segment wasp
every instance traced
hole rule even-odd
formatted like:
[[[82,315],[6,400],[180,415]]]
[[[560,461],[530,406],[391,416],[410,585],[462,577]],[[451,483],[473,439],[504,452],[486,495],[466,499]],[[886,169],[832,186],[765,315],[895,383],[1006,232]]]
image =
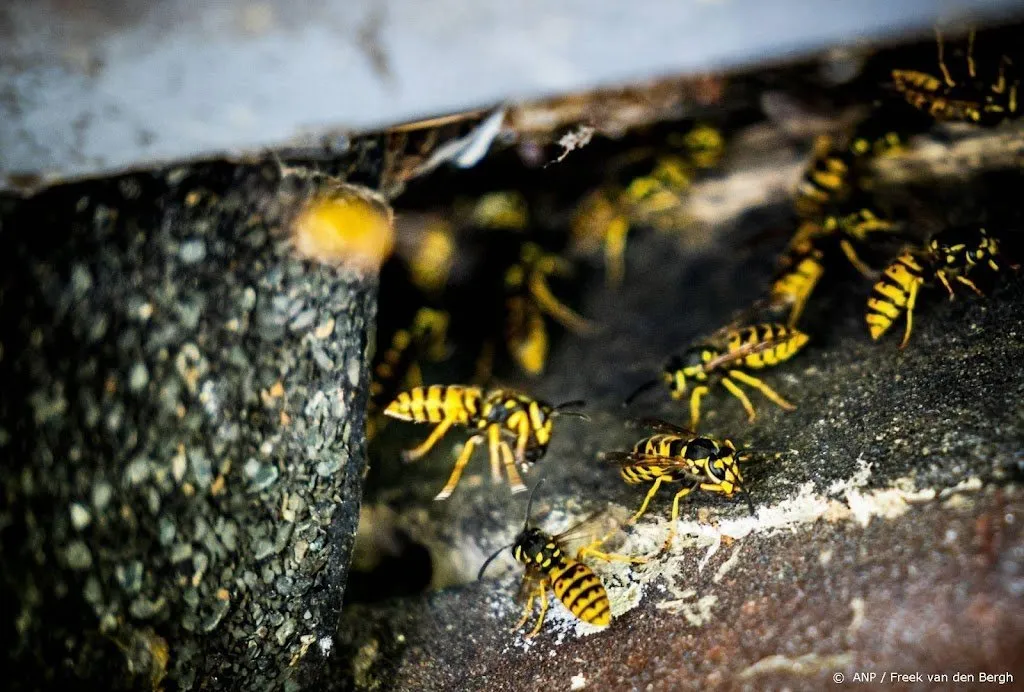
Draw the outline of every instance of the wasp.
[[[645,419],[639,424],[657,432],[653,435],[640,439],[630,451],[609,452],[604,454],[605,459],[619,464],[621,477],[628,484],[653,483],[639,509],[626,523],[633,524],[645,514],[651,501],[663,483],[681,483],[685,486],[675,494],[672,506],[670,530],[661,552],[668,550],[674,538],[681,500],[697,489],[723,495],[729,499],[739,492],[744,492],[751,515],[754,511],[738,462],[750,454],[749,450],[739,451],[729,439],[720,440],[691,431],[657,419]]]
[[[466,443],[454,466],[447,483],[434,499],[443,501],[452,494],[475,448],[486,441],[490,458],[492,479],[499,481],[503,464],[513,493],[526,490],[516,466],[524,469],[544,456],[552,436],[554,417],[571,416],[588,419],[583,413],[566,409],[582,406],[582,401],[571,401],[554,406],[509,389],[496,389],[485,391],[481,388],[461,385],[433,385],[428,387],[417,387],[399,394],[385,409],[385,415],[404,421],[436,424],[436,428],[422,444],[403,453],[405,461],[414,461],[428,453],[454,424],[478,430]],[[515,440],[515,454],[509,443],[508,438]]]
[[[545,367],[549,348],[548,334],[543,315],[550,316],[567,329],[577,334],[585,335],[596,332],[596,325],[572,310],[554,296],[548,284],[548,278],[552,276],[564,277],[571,276],[572,268],[568,261],[557,255],[545,252],[536,243],[525,243],[522,248],[519,261],[507,270],[505,275],[506,311],[505,336],[510,354],[519,366],[530,375],[539,375]]]
[[[828,208],[839,206],[848,200],[854,192],[865,184],[862,174],[868,161],[874,158],[898,153],[905,145],[903,137],[897,132],[889,129],[882,114],[864,120],[847,139],[843,139],[821,134],[815,141],[811,160],[796,188],[794,208],[801,219],[818,219],[825,215]]]
[[[423,385],[419,361],[425,359],[435,362],[443,360],[448,355],[447,340],[449,317],[448,312],[424,306],[418,310],[409,328],[395,330],[388,347],[375,362],[370,385],[368,438],[372,439],[381,426],[376,420],[376,413],[392,399],[403,386],[417,387]]]
[[[975,32],[970,30],[965,57],[967,76],[959,81],[954,79],[944,57],[944,44],[941,34],[937,31],[938,66],[941,73],[941,78],[927,72],[912,70],[892,70],[893,85],[913,107],[928,114],[937,120],[966,122],[986,126],[991,126],[1018,116],[1018,101],[1019,77],[1014,75],[1014,67],[1010,58],[1005,55],[1001,55],[995,78],[984,79],[979,76],[974,51]]]
[[[763,381],[749,374],[748,370],[758,370],[774,366],[790,359],[806,345],[809,336],[797,329],[778,323],[765,323],[733,329],[729,328],[721,330],[711,337],[689,347],[683,354],[674,356],[666,362],[661,379],[656,378],[641,385],[626,400],[627,405],[643,392],[663,381],[668,387],[674,400],[686,396],[688,379],[695,383],[690,396],[691,428],[696,430],[700,419],[700,400],[718,382],[743,405],[751,422],[757,417],[754,407],[738,383],[753,387],[761,392],[774,403],[786,410],[792,410],[796,408]]]
[[[636,558],[602,552],[599,548],[607,539],[609,534],[593,540],[578,550],[574,557],[570,557],[566,547],[573,539],[586,535],[596,515],[587,518],[558,535],[552,535],[528,524],[537,483],[528,502],[526,517],[523,527],[512,544],[501,547],[484,562],[478,574],[478,579],[482,579],[488,566],[505,550],[511,548],[514,558],[525,566],[526,570],[520,589],[520,595],[529,594],[523,614],[512,631],[520,629],[528,620],[534,609],[534,602],[539,600],[540,612],[535,625],[525,637],[530,638],[539,633],[549,607],[547,593],[550,588],[569,612],[579,620],[598,627],[609,626],[611,618],[611,607],[606,589],[595,573],[582,560],[588,555],[599,559],[643,562],[644,558]]]
[[[683,199],[699,171],[713,168],[720,160],[724,151],[724,139],[718,130],[708,125],[698,124],[685,133],[674,133],[666,139],[670,152],[650,158],[646,152],[631,154],[612,167],[619,169],[616,176],[627,182],[607,185],[596,190],[581,200],[571,222],[572,234],[577,243],[586,246],[596,240],[603,243],[607,281],[609,285],[620,285],[625,273],[625,252],[628,233],[633,226],[647,226],[662,230],[677,228],[687,222]]]
[[[825,271],[822,251],[811,245],[800,254],[787,255],[787,261],[776,273],[771,285],[768,297],[755,303],[754,307],[743,314],[769,315],[773,319],[785,319],[786,326],[792,329],[796,327],[810,297],[823,276]]]
[[[900,348],[905,348],[911,335],[913,314],[920,288],[936,278],[947,291],[951,301],[955,298],[952,281],[964,285],[980,296],[985,295],[968,276],[981,266],[999,272],[1000,245],[997,239],[990,236],[984,228],[975,226],[949,228],[934,235],[921,249],[904,252],[883,272],[883,276],[874,286],[867,302],[866,320],[872,340],[878,340],[903,313],[906,318],[905,332]]]
[[[813,255],[820,260],[824,244],[828,242],[837,244],[842,253],[859,273],[868,277],[874,276],[874,272],[859,256],[858,248],[866,245],[879,235],[898,236],[900,232],[900,225],[896,222],[880,216],[870,209],[862,208],[854,212],[842,215],[828,215],[822,220],[805,220],[799,226],[783,254],[780,264],[781,270],[787,270]]]

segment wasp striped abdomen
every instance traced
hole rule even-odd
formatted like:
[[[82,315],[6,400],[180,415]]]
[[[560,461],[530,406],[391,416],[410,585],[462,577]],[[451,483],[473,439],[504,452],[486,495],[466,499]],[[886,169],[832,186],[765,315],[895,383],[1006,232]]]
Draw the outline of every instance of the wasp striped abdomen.
[[[746,327],[730,332],[728,336],[727,350],[725,356],[736,353],[739,357],[737,364],[749,369],[762,369],[777,365],[791,358],[806,344],[808,337],[804,333],[781,324],[760,324]]]
[[[407,392],[400,393],[385,409],[385,414],[395,419],[419,423],[441,423],[446,420],[467,426],[479,413],[484,392],[478,387],[469,387],[458,385],[432,385],[427,387],[416,387]]]
[[[821,261],[821,253],[813,248],[801,256],[790,258],[789,268],[777,274],[771,288],[769,302],[771,306],[782,307],[788,311],[786,325],[792,329],[798,323],[809,299],[824,273],[824,267]]]
[[[907,317],[905,334],[901,347],[905,347],[909,340],[912,328],[912,315],[920,286],[924,283],[924,269],[912,253],[904,253],[883,271],[883,276],[873,287],[872,294],[867,303],[866,321],[873,341],[879,339],[904,312]]]

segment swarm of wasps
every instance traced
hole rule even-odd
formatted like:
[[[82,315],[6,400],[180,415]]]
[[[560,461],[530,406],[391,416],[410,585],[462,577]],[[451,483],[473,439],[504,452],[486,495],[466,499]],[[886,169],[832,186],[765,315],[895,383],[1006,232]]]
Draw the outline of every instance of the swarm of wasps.
[[[758,414],[747,393],[753,389],[785,411],[796,407],[762,379],[762,373],[795,358],[812,338],[803,326],[805,311],[827,273],[844,264],[873,282],[864,315],[870,337],[879,341],[901,318],[906,322],[901,348],[908,345],[918,296],[924,288],[941,285],[952,299],[959,287],[983,296],[977,280],[1011,265],[1004,250],[1005,230],[972,224],[944,227],[923,240],[907,230],[907,221],[882,213],[872,204],[872,164],[878,157],[899,156],[914,128],[900,111],[924,114],[927,127],[935,121],[990,127],[1019,116],[1019,76],[1009,56],[999,56],[993,64],[976,59],[973,31],[964,48],[949,59],[941,36],[933,72],[891,69],[890,99],[877,101],[870,113],[843,136],[819,136],[793,197],[796,228],[778,259],[776,273],[759,299],[716,331],[667,359],[660,375],[638,386],[625,403],[662,383],[675,400],[688,400],[690,417],[687,429],[655,418],[631,421],[651,432],[626,450],[602,453],[627,484],[648,486],[641,505],[624,525],[638,522],[663,484],[675,485],[670,527],[661,552],[670,550],[683,500],[696,490],[732,498],[740,494],[754,514],[741,465],[768,450],[736,446],[731,440],[698,432],[703,398],[718,384],[740,402],[752,422]],[[471,311],[470,332],[477,336],[477,371],[473,385],[424,385],[418,364],[447,358],[456,321],[442,296],[458,242],[451,227],[431,229],[403,268],[406,283],[425,296],[425,305],[406,312],[378,344],[371,401],[371,422],[392,419],[435,426],[425,440],[403,456],[410,461],[426,456],[454,426],[470,433],[437,500],[450,498],[477,446],[486,445],[493,480],[506,477],[513,493],[527,489],[522,475],[545,456],[559,416],[583,418],[581,400],[553,404],[489,382],[498,346],[526,375],[542,373],[549,353],[549,321],[579,335],[596,334],[598,327],[557,298],[550,282],[573,277],[578,268],[570,258],[528,237],[529,205],[517,193],[503,192],[481,196],[467,215],[475,231],[513,238],[501,261],[485,264],[490,286],[481,292],[503,311]],[[576,249],[602,248],[606,282],[613,287],[625,278],[626,239],[632,228],[670,229],[686,223],[684,197],[692,183],[721,160],[726,142],[718,130],[699,123],[670,138],[654,155],[631,153],[609,163],[606,182],[580,199],[572,216],[569,246]],[[605,586],[585,561],[592,559],[644,562],[653,556],[621,556],[603,550],[612,533],[594,532],[588,520],[554,536],[529,523],[536,485],[527,505],[526,521],[515,539],[486,559],[478,576],[507,548],[524,567],[522,628],[539,602],[539,614],[527,637],[539,633],[549,606],[549,589],[575,618],[600,628],[611,624],[611,606]],[[577,552],[569,546],[581,538],[588,539]],[[382,312],[390,309],[382,294]]]

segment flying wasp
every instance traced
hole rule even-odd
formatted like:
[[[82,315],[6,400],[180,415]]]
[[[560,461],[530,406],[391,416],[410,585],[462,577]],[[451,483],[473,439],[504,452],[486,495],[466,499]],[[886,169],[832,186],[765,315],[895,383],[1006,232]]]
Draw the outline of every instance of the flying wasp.
[[[913,107],[928,114],[937,120],[967,122],[989,127],[1019,116],[1018,92],[1020,79],[1016,74],[1011,59],[1005,55],[1000,56],[996,74],[987,78],[980,77],[974,50],[975,30],[969,32],[965,56],[966,74],[960,81],[954,79],[944,56],[944,44],[941,34],[936,30],[938,65],[942,78],[927,72],[912,70],[892,70],[893,85]]]
[[[557,255],[545,252],[536,243],[525,243],[522,248],[519,261],[507,270],[505,276],[506,304],[506,316],[505,335],[509,352],[518,365],[530,375],[540,375],[546,364],[549,345],[548,334],[543,315],[550,316],[570,331],[580,335],[593,334],[597,326],[569,308],[555,297],[547,283],[550,276],[566,277],[572,274],[572,268],[568,261]]]
[[[543,624],[549,606],[547,592],[549,587],[570,613],[579,620],[598,627],[609,626],[611,618],[611,607],[607,592],[599,578],[582,560],[588,555],[599,559],[644,562],[643,558],[634,558],[602,552],[598,550],[608,537],[596,538],[590,536],[591,542],[578,550],[574,558],[567,555],[567,545],[575,539],[586,535],[596,515],[587,518],[560,534],[554,536],[528,524],[537,483],[529,499],[523,528],[511,545],[504,546],[491,555],[480,568],[477,579],[482,579],[488,566],[505,550],[510,548],[515,559],[526,567],[519,594],[528,596],[523,614],[512,631],[520,629],[533,613],[535,600],[539,600],[540,612],[535,625],[525,637],[530,638],[538,634]]]
[[[763,381],[751,375],[747,371],[768,368],[789,360],[806,345],[808,337],[805,333],[778,323],[766,323],[733,329],[727,328],[690,347],[681,355],[675,355],[665,363],[662,377],[653,379],[641,385],[626,400],[627,405],[642,393],[663,381],[668,387],[674,400],[686,396],[688,379],[696,383],[690,395],[691,429],[696,430],[700,419],[700,401],[715,383],[721,383],[743,406],[751,422],[757,417],[754,407],[745,393],[737,383],[745,384],[759,390],[770,400],[787,411],[796,408]]]
[[[526,490],[516,465],[524,470],[543,457],[551,440],[554,417],[571,416],[587,419],[584,414],[566,409],[583,405],[581,401],[571,401],[554,406],[508,389],[484,390],[478,387],[455,385],[433,385],[428,387],[417,387],[399,394],[385,409],[385,415],[404,421],[436,424],[436,428],[423,443],[402,455],[406,461],[414,461],[426,455],[453,425],[461,425],[477,431],[466,443],[454,466],[447,483],[434,499],[443,501],[452,494],[475,448],[486,441],[490,458],[492,480],[499,481],[503,464],[513,493]],[[509,437],[515,441],[515,454],[509,443]]]
[[[684,196],[700,171],[712,168],[719,162],[724,151],[724,139],[718,129],[700,123],[685,133],[672,133],[666,140],[670,152],[654,156],[653,163],[647,151],[632,153],[612,166],[617,171],[614,177],[625,181],[600,187],[582,199],[571,222],[571,231],[576,242],[585,247],[597,241],[604,245],[606,278],[609,285],[620,285],[625,273],[625,252],[628,233],[631,227],[648,226],[660,230],[672,230],[687,223],[684,205]]]
[[[996,260],[1000,257],[1000,246],[998,240],[990,236],[984,228],[975,226],[949,228],[936,234],[920,249],[905,252],[884,270],[883,276],[874,286],[867,302],[866,319],[872,340],[880,339],[903,313],[906,318],[905,332],[900,348],[905,348],[911,335],[913,314],[919,289],[936,278],[947,291],[951,301],[955,296],[951,280],[966,286],[981,297],[985,295],[968,275],[982,267],[998,272],[1001,268]]]
[[[749,456],[749,450],[738,451],[730,439],[719,440],[655,419],[645,419],[639,424],[657,431],[653,435],[640,439],[631,450],[605,453],[605,459],[619,464],[621,477],[628,484],[653,483],[639,509],[626,523],[633,524],[647,512],[649,504],[663,483],[681,483],[685,486],[676,493],[673,499],[670,530],[662,549],[667,552],[674,538],[681,500],[697,489],[722,495],[728,498],[743,491],[752,515],[754,510],[738,463],[742,457]]]

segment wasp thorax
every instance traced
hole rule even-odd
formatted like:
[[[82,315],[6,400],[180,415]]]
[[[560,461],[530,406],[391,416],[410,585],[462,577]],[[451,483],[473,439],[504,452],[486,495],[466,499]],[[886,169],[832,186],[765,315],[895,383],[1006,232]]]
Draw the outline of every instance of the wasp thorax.
[[[706,459],[712,457],[718,453],[719,447],[718,443],[711,439],[707,438],[695,438],[686,444],[685,458],[695,460]]]

